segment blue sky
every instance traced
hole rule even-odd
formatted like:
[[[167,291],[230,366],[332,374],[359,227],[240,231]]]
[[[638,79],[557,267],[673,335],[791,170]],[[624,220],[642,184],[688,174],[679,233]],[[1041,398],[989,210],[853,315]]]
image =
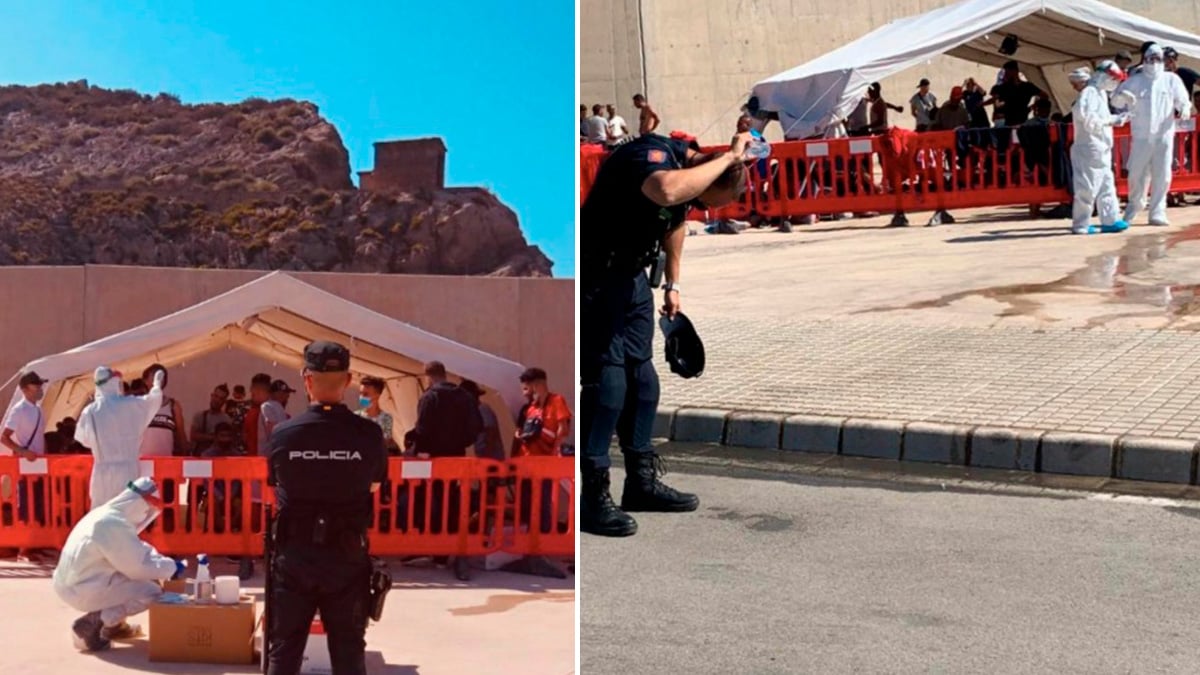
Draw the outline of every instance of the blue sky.
[[[85,79],[102,87],[177,94],[186,103],[239,101],[249,97],[310,99],[340,131],[356,171],[371,167],[373,141],[417,136],[442,135],[448,147],[447,184],[488,186],[518,214],[527,237],[554,261],[554,276],[574,277],[575,168],[576,150],[574,3],[568,0],[500,1],[493,0],[338,2],[126,1],[3,0],[0,4],[0,84],[31,84]]]

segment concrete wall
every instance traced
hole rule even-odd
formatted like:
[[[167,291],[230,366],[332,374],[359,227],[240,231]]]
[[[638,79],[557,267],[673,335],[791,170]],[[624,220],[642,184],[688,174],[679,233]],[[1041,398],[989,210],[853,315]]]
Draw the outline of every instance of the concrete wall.
[[[574,280],[394,275],[301,273],[297,278],[356,303],[453,340],[526,365],[542,367],[548,372],[552,389],[574,404]],[[208,299],[265,274],[257,271],[90,266],[53,268],[0,267],[0,383],[16,373],[25,363],[113,334]],[[237,351],[216,352],[171,371],[167,393],[180,399],[187,417],[207,405],[208,393],[218,383],[249,385],[250,376],[261,370],[301,388],[299,374]],[[295,394],[288,407],[293,412],[303,409],[304,394]]]
[[[950,4],[952,0],[840,0],[834,3],[803,0],[580,0],[580,103],[614,103],[634,128],[637,116],[630,97],[643,88],[662,120],[662,132],[681,129],[701,136],[702,143],[726,142],[734,131],[737,114],[755,82],[824,54],[894,19],[917,14]],[[922,68],[915,68],[882,82],[884,98],[905,108],[921,77],[928,77],[940,100],[946,99],[950,88],[970,76],[990,81],[996,72],[954,58],[938,57]],[[1109,4],[1191,32],[1200,32],[1200,0],[1110,0]],[[911,128],[911,115],[892,113],[892,121]],[[778,124],[768,126],[768,136],[780,134]]]

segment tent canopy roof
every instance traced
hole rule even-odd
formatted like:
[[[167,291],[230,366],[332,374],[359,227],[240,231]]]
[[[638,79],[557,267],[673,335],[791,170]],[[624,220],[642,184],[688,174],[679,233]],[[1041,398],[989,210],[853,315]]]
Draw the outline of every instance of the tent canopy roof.
[[[1074,68],[1114,56],[1117,51],[1129,50],[1136,60],[1141,43],[1151,41],[1177,49],[1183,62],[1200,62],[1200,37],[1108,5],[1098,0],[964,0],[917,16],[898,19],[812,61],[759,81],[752,90],[763,110],[778,112],[788,138],[800,138],[819,133],[832,121],[844,118],[852,111],[868,85],[921,64],[942,53],[997,69],[1010,59],[1019,62],[1026,77],[1052,95],[1061,110],[1069,107],[1074,95],[1064,76]],[[998,52],[1002,41],[1011,34],[1019,39],[1019,48],[1011,57]],[[993,83],[980,82],[987,89]]]
[[[334,340],[351,349],[351,372],[358,376],[373,375],[386,380],[397,423],[414,423],[416,398],[422,393],[419,380],[425,361],[441,360],[452,378],[476,380],[495,409],[508,408],[514,415],[522,403],[519,380],[522,365],[461,344],[384,315],[327,292],[281,272],[274,272],[190,307],[130,329],[28,364],[21,371],[36,371],[50,381],[43,404],[48,421],[74,414],[94,388],[90,379],[95,368],[105,364],[127,373],[140,373],[148,364],[158,362],[169,368],[220,349],[237,348],[301,370],[305,345],[314,340]],[[17,387],[10,406],[19,400],[20,392]]]

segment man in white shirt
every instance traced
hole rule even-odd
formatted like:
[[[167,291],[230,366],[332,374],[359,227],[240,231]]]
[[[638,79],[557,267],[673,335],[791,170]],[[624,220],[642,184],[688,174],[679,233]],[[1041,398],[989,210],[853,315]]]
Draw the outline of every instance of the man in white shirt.
[[[291,393],[296,392],[285,381],[276,379],[270,386],[271,398],[262,404],[259,417],[259,443],[258,447],[260,455],[267,455],[268,440],[276,426],[289,419],[286,409]]]
[[[599,104],[595,104],[592,108],[593,115],[587,119],[588,129],[587,142],[595,144],[606,144],[608,136],[608,122],[603,115],[604,110],[603,106]]]
[[[607,139],[610,147],[617,147],[632,139],[629,133],[626,122],[621,116],[617,115],[615,105],[609,104],[607,107]]]
[[[38,403],[42,400],[44,380],[34,372],[23,374],[18,383],[23,397],[9,412],[4,420],[0,434],[0,445],[11,454],[32,462],[44,454],[44,436],[46,421]],[[29,522],[29,489],[26,484],[32,485],[35,519],[40,524],[45,524],[44,509],[44,483],[41,478],[17,480],[18,494],[18,519],[22,522]],[[32,551],[21,549],[17,554],[19,560],[30,560]]]

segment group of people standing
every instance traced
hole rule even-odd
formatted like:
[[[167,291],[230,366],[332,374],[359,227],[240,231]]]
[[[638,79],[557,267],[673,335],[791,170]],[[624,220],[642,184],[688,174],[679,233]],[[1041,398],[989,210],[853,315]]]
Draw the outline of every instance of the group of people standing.
[[[1072,86],[1080,94],[1071,111],[1075,135],[1071,156],[1074,173],[1074,195],[1072,231],[1077,234],[1124,231],[1143,209],[1148,207],[1150,226],[1167,226],[1167,195],[1170,189],[1177,116],[1188,118],[1193,110],[1191,96],[1180,75],[1165,68],[1168,49],[1150,41],[1142,46],[1142,64],[1126,73],[1114,59],[1098,63],[1095,72],[1081,67],[1068,76]],[[1125,164],[1129,179],[1129,195],[1123,216],[1119,216],[1113,165],[1113,126],[1131,125],[1129,156]],[[1089,222],[1094,211],[1099,212],[1099,228]]]
[[[636,134],[632,133],[625,119],[617,113],[615,104],[596,104],[592,106],[590,116],[586,105],[580,104],[580,140],[582,145],[599,145],[611,150],[631,141],[637,137],[652,133],[659,127],[660,119],[643,94],[638,93],[633,98],[633,103],[639,112],[638,129]]]

